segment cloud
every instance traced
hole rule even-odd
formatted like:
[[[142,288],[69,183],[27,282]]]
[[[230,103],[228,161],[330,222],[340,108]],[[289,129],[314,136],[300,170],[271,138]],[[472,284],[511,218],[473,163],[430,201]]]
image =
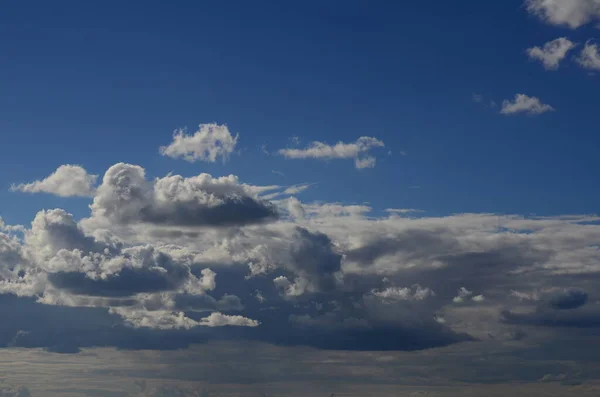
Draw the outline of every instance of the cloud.
[[[149,328],[162,330],[181,329],[189,329],[200,326],[209,327],[237,326],[244,327],[255,327],[259,326],[260,322],[238,315],[226,315],[219,312],[213,312],[207,317],[201,318],[198,322],[186,316],[183,312],[132,310],[128,308],[121,308],[117,307],[109,309],[111,313],[115,313],[124,318],[127,325],[136,328]]]
[[[217,312],[213,312],[209,316],[202,319],[199,322],[200,325],[211,327],[232,326],[252,327],[256,327],[260,325],[259,321],[254,320],[238,315],[227,315]]]
[[[528,11],[542,20],[547,23],[555,25],[565,25],[573,29],[575,29],[600,18],[600,1],[596,0],[525,0],[525,5]]]
[[[350,143],[339,142],[334,145],[329,145],[325,143],[316,141],[311,143],[307,148],[301,149],[281,149],[277,152],[288,159],[306,159],[310,158],[323,160],[344,159],[354,159],[356,169],[367,168],[373,168],[376,163],[376,158],[367,154],[371,149],[385,146],[383,142],[373,137],[360,137],[356,142]]]
[[[238,212],[236,222],[200,222],[193,218],[238,195],[262,204],[261,196],[286,187],[246,185],[233,176],[216,177],[206,174],[190,177],[174,175],[149,180],[143,167],[119,163],[109,169],[96,192],[89,217],[78,221],[64,209],[39,211],[27,228],[0,224],[0,314],[15,321],[0,323],[0,346],[39,347],[65,353],[96,345],[126,348],[176,348],[215,339],[263,340],[270,343],[350,350],[421,349],[477,339],[507,340],[525,327],[529,340],[541,327],[559,333],[562,326],[594,328],[598,326],[595,291],[600,282],[600,259],[596,245],[600,238],[599,216],[569,215],[550,217],[486,214],[458,214],[446,216],[397,216],[409,210],[395,210],[376,216],[368,205],[321,202],[303,202],[292,196],[272,203],[283,216],[264,222],[247,222]]]
[[[468,290],[464,287],[461,287],[458,291],[458,295],[453,298],[453,302],[456,303],[462,303],[473,294],[473,292]]]
[[[584,291],[580,289],[570,289],[563,292],[552,297],[549,302],[550,307],[557,310],[568,310],[575,309],[582,306],[586,304],[588,299],[588,294]]]
[[[16,386],[1,384],[0,382],[0,397],[30,397],[31,394],[28,388],[24,386]]]
[[[528,55],[531,59],[540,61],[546,70],[557,70],[561,61],[565,58],[568,52],[573,49],[576,45],[565,37],[561,37],[543,44],[543,47],[535,46],[526,50]]]
[[[600,51],[597,44],[594,44],[590,42],[587,42],[577,58],[577,62],[578,62],[580,66],[586,69],[594,71],[600,71]]]
[[[552,106],[542,103],[537,97],[530,97],[524,94],[516,94],[513,101],[507,100],[503,101],[500,113],[506,115],[510,114],[525,113],[532,115],[538,115],[555,110]]]
[[[62,165],[47,178],[29,183],[20,184],[11,186],[11,191],[18,191],[30,193],[48,193],[63,197],[83,196],[84,197],[93,196],[94,192],[94,185],[96,184],[97,176],[88,174],[85,169],[77,165]]]
[[[392,303],[400,301],[420,301],[436,295],[430,288],[423,288],[419,285],[416,285],[410,288],[406,287],[388,287],[382,290],[372,290],[372,295],[379,298],[386,303]]]
[[[235,149],[239,135],[232,136],[227,126],[214,123],[208,124],[200,124],[199,129],[192,135],[187,135],[184,130],[180,129],[175,131],[172,142],[167,146],[163,146],[159,149],[161,154],[172,158],[182,158],[189,162],[201,161],[215,163],[219,157],[225,161]]]
[[[275,207],[269,202],[259,199],[250,186],[240,184],[234,175],[215,178],[208,174],[201,174],[195,177],[185,178],[179,175],[169,175],[151,182],[146,180],[144,168],[134,165],[120,163],[112,166],[106,172],[92,204],[92,218],[124,224],[137,222],[164,225],[187,226],[211,226],[238,225],[261,222],[274,219],[277,215]]]

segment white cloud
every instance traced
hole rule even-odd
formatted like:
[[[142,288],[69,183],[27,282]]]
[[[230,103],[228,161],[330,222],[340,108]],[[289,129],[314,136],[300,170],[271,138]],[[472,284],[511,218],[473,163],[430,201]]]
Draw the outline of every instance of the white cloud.
[[[546,43],[541,47],[535,46],[531,48],[527,49],[527,53],[530,58],[541,62],[546,70],[557,70],[561,61],[565,58],[568,52],[574,48],[577,45],[564,37],[561,37]]]
[[[580,27],[592,21],[600,19],[600,0],[525,0],[525,4],[528,11],[548,23],[555,25],[566,25],[573,29]]]
[[[203,161],[208,162],[215,162],[219,158],[226,160],[235,149],[239,135],[232,136],[227,126],[212,123],[210,124],[201,124],[198,130],[192,135],[187,135],[183,129],[176,130],[173,136],[173,141],[167,146],[160,147],[160,152],[162,155],[174,158],[182,158],[189,162]]]
[[[453,302],[456,303],[462,303],[473,294],[473,292],[468,290],[464,287],[461,287],[458,291],[458,295],[453,298]]]
[[[348,143],[339,142],[334,145],[329,145],[325,143],[316,141],[311,143],[307,148],[301,149],[280,149],[278,153],[289,159],[305,159],[309,158],[325,160],[340,159],[354,159],[356,169],[367,168],[371,168],[375,166],[376,161],[375,157],[366,154],[372,149],[385,146],[383,142],[373,137],[361,137],[356,142]]]
[[[260,325],[260,322],[243,316],[237,315],[226,315],[219,312],[213,312],[207,317],[203,318],[199,321],[199,325],[211,327],[231,326],[252,327],[256,327]]]
[[[587,42],[577,58],[577,62],[584,68],[590,70],[596,71],[600,71],[600,51],[598,45],[590,42]]]
[[[419,285],[416,285],[410,288],[406,287],[389,287],[382,290],[375,290],[371,291],[371,294],[379,298],[386,303],[396,303],[399,301],[420,301],[435,296],[435,292],[428,288],[424,288]]]
[[[20,191],[30,193],[48,193],[63,197],[82,196],[92,196],[94,193],[94,186],[97,179],[97,175],[91,175],[87,173],[85,169],[77,165],[62,165],[47,178],[29,183],[20,184],[11,186],[11,191]]]
[[[503,114],[509,114],[526,113],[532,115],[537,115],[556,110],[553,107],[547,104],[543,104],[537,97],[530,97],[524,94],[516,94],[514,100],[503,100],[502,107],[500,113]]]

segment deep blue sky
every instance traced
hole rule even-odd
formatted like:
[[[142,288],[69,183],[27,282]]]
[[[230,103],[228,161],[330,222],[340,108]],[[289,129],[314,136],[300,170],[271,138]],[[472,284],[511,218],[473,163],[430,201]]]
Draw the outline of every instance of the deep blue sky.
[[[81,164],[91,173],[101,174],[113,163],[122,161],[143,165],[151,176],[161,176],[172,170],[189,176],[202,172],[239,175],[242,181],[257,184],[319,183],[301,196],[304,202],[313,199],[358,203],[368,202],[377,209],[396,207],[425,209],[428,214],[480,212],[555,214],[597,212],[599,198],[598,78],[567,62],[556,72],[548,72],[525,56],[524,49],[565,35],[578,43],[600,34],[591,26],[574,31],[547,26],[526,13],[520,0],[490,1],[471,0],[459,2],[323,1],[282,2],[276,1],[173,2],[155,1],[100,2],[64,1],[5,1],[0,12],[0,115],[1,147],[0,188],[1,216],[10,222],[29,222],[37,209],[64,205],[61,198],[8,192],[10,184],[44,178],[61,164]],[[240,153],[225,164],[189,163],[162,157],[157,148],[170,142],[173,129],[187,126],[191,133],[200,122],[227,123],[231,131],[240,134]],[[373,136],[387,143],[374,169],[356,170],[351,161],[294,161],[263,154],[259,147],[265,143],[270,151],[288,146],[291,136],[299,136],[304,144],[317,139],[330,143],[355,140],[361,136]],[[537,96],[557,111],[536,117],[518,115],[506,117],[471,100],[474,92],[498,103],[519,93]],[[79,216],[86,215],[87,200],[70,199],[69,208]]]

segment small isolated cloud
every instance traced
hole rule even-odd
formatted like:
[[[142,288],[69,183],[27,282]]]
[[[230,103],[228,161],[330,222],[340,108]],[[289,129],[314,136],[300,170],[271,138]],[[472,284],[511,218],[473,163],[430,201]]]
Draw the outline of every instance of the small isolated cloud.
[[[541,47],[535,46],[526,50],[526,52],[530,59],[537,60],[541,62],[546,70],[557,70],[561,61],[565,58],[568,52],[574,48],[576,44],[564,37],[561,37],[546,43]]]
[[[590,42],[587,42],[577,58],[577,62],[578,62],[580,66],[586,69],[594,71],[600,71],[600,51],[598,45]]]
[[[596,0],[525,0],[525,5],[528,11],[545,22],[554,25],[565,25],[575,29],[600,18],[600,1]]]
[[[309,146],[303,149],[280,149],[278,153],[289,159],[306,159],[310,158],[323,160],[344,159],[354,159],[356,169],[369,168],[373,168],[376,163],[376,157],[367,154],[371,149],[385,146],[383,142],[373,137],[360,137],[357,141],[350,143],[339,142],[334,145],[329,145],[325,143],[316,141],[311,143]]]
[[[503,100],[502,107],[500,113],[506,115],[510,114],[525,113],[531,115],[538,115],[555,110],[552,106],[542,103],[538,97],[530,97],[524,94],[516,94],[514,100]]]
[[[163,146],[159,149],[161,154],[172,158],[182,158],[189,162],[194,162],[201,161],[214,163],[219,158],[225,161],[234,150],[236,146],[239,135],[232,136],[227,126],[214,123],[208,124],[200,124],[199,129],[192,135],[187,135],[183,129],[179,129],[175,131],[172,142],[167,146]]]
[[[468,290],[464,287],[461,287],[458,291],[458,295],[453,298],[453,302],[456,303],[462,303],[470,297],[472,296],[473,292]]]
[[[79,196],[88,197],[93,195],[95,190],[94,187],[98,176],[88,174],[85,169],[77,165],[61,165],[56,171],[46,178],[41,180],[37,180],[30,183],[19,184],[10,186],[12,191],[18,191],[30,193],[48,193],[63,197],[70,197]]]
[[[472,93],[472,98],[474,102],[478,103],[482,103],[484,99],[482,94]]]
[[[410,288],[406,287],[389,287],[382,290],[374,290],[370,293],[376,297],[380,298],[385,303],[394,303],[400,301],[421,301],[431,297],[435,296],[434,291],[429,288],[424,288],[419,285],[416,285]]]

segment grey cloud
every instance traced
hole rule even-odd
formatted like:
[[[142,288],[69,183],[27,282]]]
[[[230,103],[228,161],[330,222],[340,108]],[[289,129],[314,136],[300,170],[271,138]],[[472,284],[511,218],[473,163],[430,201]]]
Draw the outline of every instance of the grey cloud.
[[[580,289],[570,289],[552,297],[549,302],[550,307],[554,309],[561,310],[566,310],[575,309],[582,306],[586,304],[588,299],[588,294],[584,291]]]

